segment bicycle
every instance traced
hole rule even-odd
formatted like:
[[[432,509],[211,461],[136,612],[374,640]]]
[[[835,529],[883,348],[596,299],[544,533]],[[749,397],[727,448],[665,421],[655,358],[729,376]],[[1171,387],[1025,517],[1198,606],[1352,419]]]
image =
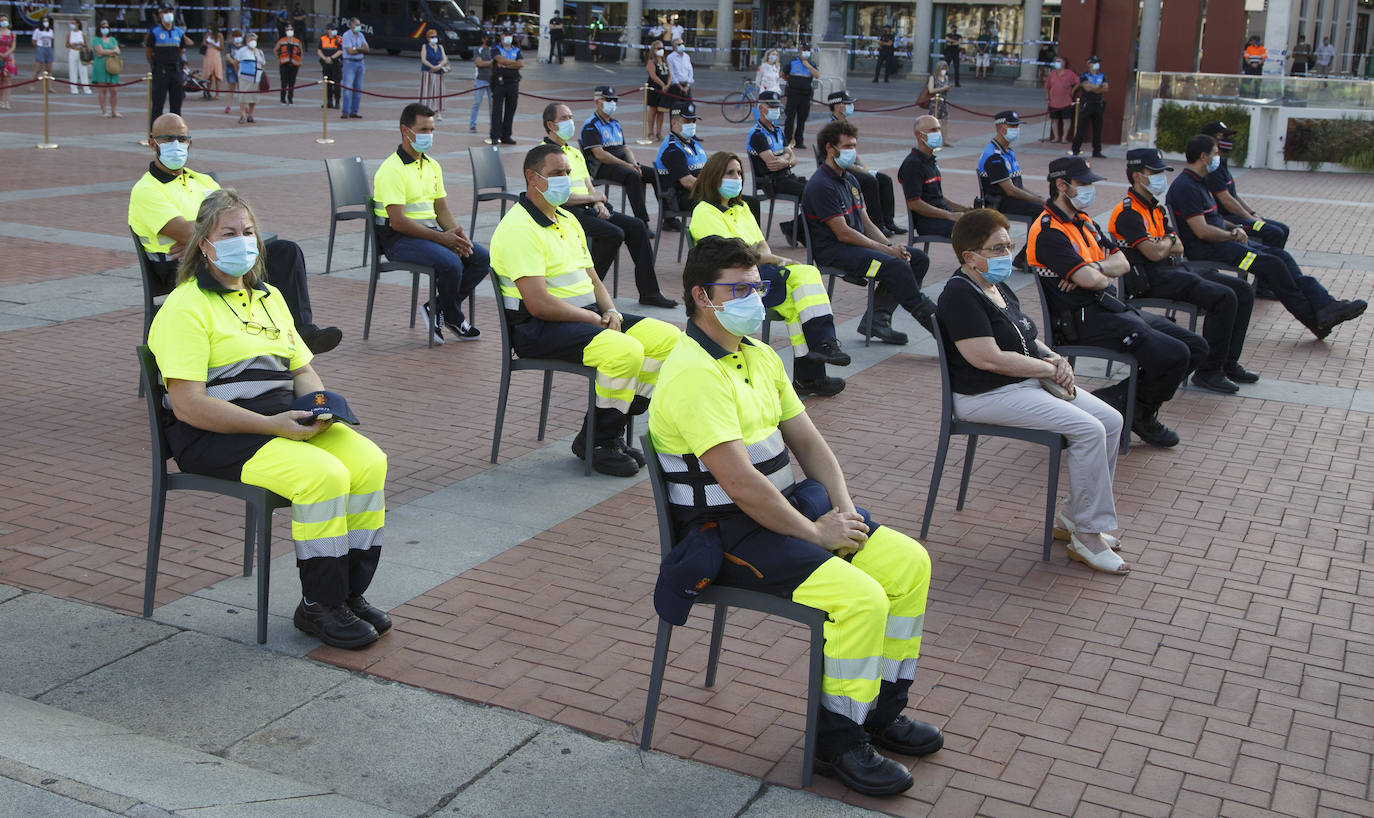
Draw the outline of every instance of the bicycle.
[[[724,118],[730,122],[739,123],[746,121],[752,114],[758,97],[759,89],[754,80],[745,78],[743,90],[729,93],[724,96],[721,106],[721,112]]]

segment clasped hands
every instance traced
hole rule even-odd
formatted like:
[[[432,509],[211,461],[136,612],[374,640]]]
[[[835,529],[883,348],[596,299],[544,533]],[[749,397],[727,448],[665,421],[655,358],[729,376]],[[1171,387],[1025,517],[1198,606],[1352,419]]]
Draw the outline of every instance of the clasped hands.
[[[815,521],[818,545],[842,557],[852,555],[862,549],[867,541],[869,529],[864,522],[862,515],[855,511],[842,511],[836,507],[820,517]]]

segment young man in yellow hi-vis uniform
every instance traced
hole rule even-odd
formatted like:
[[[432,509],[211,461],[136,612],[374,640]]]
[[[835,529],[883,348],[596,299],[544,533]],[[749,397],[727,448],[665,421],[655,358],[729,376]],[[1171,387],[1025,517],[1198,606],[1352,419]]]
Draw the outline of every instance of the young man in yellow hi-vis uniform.
[[[523,163],[526,191],[499,223],[490,241],[491,267],[498,277],[502,301],[510,324],[512,348],[522,357],[555,358],[596,368],[596,420],[593,465],[598,471],[616,476],[633,476],[644,462],[642,454],[621,440],[629,416],[646,411],[661,364],[682,334],[676,327],[661,321],[620,313],[593,268],[584,232],[577,219],[562,207],[571,194],[570,162],[559,145],[544,143],[528,152]],[[580,459],[588,444],[585,425],[571,447]]]
[[[650,409],[650,435],[665,477],[679,544],[663,566],[654,603],[664,620],[682,625],[704,576],[725,585],[754,588],[827,612],[816,770],[866,795],[894,795],[914,783],[906,767],[875,752],[872,744],[904,755],[927,755],[944,746],[940,730],[902,715],[917,664],[931,570],[929,556],[920,543],[888,527],[876,525],[866,511],[855,508],[836,457],[808,417],[773,349],[750,338],[765,317],[762,297],[770,286],[758,276],[758,255],[738,238],[704,237],[689,254],[683,276],[689,327],[661,369],[658,389]],[[788,450],[794,453],[806,479],[794,482]],[[714,564],[706,571],[696,570],[701,554],[714,554]],[[691,564],[692,571],[674,571],[678,564]]]

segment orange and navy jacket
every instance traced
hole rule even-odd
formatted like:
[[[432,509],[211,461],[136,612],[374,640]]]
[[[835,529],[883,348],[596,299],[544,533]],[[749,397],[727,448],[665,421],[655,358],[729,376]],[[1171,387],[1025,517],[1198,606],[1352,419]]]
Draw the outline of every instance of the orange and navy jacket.
[[[1070,217],[1051,202],[1047,202],[1040,217],[1032,223],[1027,238],[1026,255],[1028,264],[1042,279],[1042,296],[1049,299],[1052,313],[1080,309],[1096,303],[1096,292],[1079,287],[1065,293],[1057,285],[1059,279],[1067,279],[1077,270],[1087,265],[1104,260],[1108,254],[1099,240],[1101,230],[1086,213],[1076,212]],[[1108,284],[1107,291],[1115,295],[1114,284]]]

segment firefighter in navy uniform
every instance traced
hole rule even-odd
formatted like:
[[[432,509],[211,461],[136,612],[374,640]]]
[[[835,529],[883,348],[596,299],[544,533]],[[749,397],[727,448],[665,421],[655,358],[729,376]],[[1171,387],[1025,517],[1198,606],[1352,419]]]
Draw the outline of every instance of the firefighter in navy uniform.
[[[935,153],[943,144],[943,135],[939,121],[935,116],[921,115],[915,121],[913,127],[916,144],[901,165],[898,172],[898,179],[902,186],[909,217],[913,220],[914,234],[918,236],[936,235],[950,237],[959,215],[970,208],[945,199],[942,189],[942,176],[938,166]]]
[[[848,170],[859,182],[864,199],[870,208],[870,215],[882,231],[890,236],[904,232],[895,225],[895,198],[892,178],[885,173],[871,170],[864,165],[860,156]],[[831,114],[827,122],[846,121],[854,114],[856,98],[842,90],[828,94],[827,101]],[[816,157],[818,165],[825,163],[817,145]]]
[[[872,745],[904,755],[925,756],[944,746],[940,730],[902,715],[917,666],[931,572],[929,555],[918,541],[877,522],[855,506],[836,457],[808,417],[773,349],[746,336],[757,331],[765,315],[756,255],[741,239],[707,236],[689,252],[682,279],[690,324],[661,370],[659,390],[650,407],[650,435],[662,470],[679,545],[665,562],[655,592],[655,607],[668,623],[685,623],[699,579],[751,588],[827,612],[815,770],[869,796],[896,795],[913,785],[907,768],[877,753]],[[806,479],[794,481],[789,450],[794,454]],[[696,571],[698,556],[709,563]]]
[[[1114,239],[1126,244],[1126,255],[1139,275],[1127,276],[1122,280],[1129,296],[1170,299],[1196,305],[1203,313],[1203,337],[1210,348],[1207,357],[1192,376],[1193,384],[1224,394],[1237,393],[1236,383],[1254,383],[1260,378],[1238,363],[1254,306],[1254,290],[1237,276],[1219,273],[1213,265],[1183,260],[1183,244],[1168,223],[1167,214],[1159,198],[1167,190],[1167,172],[1172,171],[1158,149],[1142,148],[1128,151],[1126,168],[1130,189],[1110,214],[1109,229]]]
[[[1157,418],[1161,405],[1172,398],[1187,372],[1197,367],[1208,353],[1205,340],[1159,315],[1144,314],[1125,304],[1117,294],[1115,281],[1131,271],[1129,260],[1085,212],[1094,202],[1094,182],[1102,180],[1083,158],[1061,157],[1050,162],[1048,180],[1054,197],[1045,203],[1043,214],[1030,226],[1026,258],[1039,277],[1042,297],[1048,301],[1052,327],[1046,330],[1057,343],[1094,345],[1133,354],[1139,363],[1136,401],[1131,430],[1149,445],[1168,447],[1176,445],[1180,437]],[[1125,414],[1125,381],[1094,393]]]
[[[1216,141],[1220,154],[1220,163],[1217,169],[1208,173],[1206,179],[1207,188],[1212,194],[1223,217],[1245,229],[1248,235],[1270,248],[1285,249],[1291,231],[1286,224],[1270,219],[1261,218],[1239,195],[1234,178],[1229,169],[1228,158],[1233,148],[1233,138],[1238,131],[1228,127],[1222,122],[1212,122],[1202,128],[1201,133],[1210,136]]]

